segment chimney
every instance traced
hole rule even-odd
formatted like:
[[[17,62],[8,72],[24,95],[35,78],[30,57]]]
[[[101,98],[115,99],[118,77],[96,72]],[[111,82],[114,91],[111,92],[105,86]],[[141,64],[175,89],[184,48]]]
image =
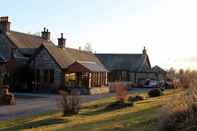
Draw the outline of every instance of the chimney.
[[[50,40],[50,32],[48,31],[49,30],[44,27],[44,31],[40,32],[42,33],[42,38],[46,40]]]
[[[58,47],[61,48],[65,48],[66,43],[66,39],[63,37],[63,33],[61,33],[61,38],[58,38]]]
[[[143,55],[147,55],[147,51],[145,46],[144,45],[143,54]]]
[[[10,31],[10,25],[11,23],[9,21],[9,17],[7,16],[2,16],[4,17],[0,17],[0,32],[6,33]]]

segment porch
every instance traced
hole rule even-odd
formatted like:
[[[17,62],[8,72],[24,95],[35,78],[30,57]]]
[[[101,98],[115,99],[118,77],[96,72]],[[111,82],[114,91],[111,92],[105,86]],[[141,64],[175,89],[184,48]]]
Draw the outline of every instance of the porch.
[[[76,61],[67,68],[65,75],[65,84],[67,87],[71,87],[73,89],[77,88],[80,89],[85,90],[90,94],[97,94],[101,93],[108,92],[108,72],[103,66],[93,62],[80,61]]]

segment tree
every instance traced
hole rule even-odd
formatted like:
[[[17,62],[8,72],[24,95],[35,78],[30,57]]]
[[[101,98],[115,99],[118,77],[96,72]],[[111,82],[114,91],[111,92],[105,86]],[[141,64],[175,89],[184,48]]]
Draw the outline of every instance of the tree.
[[[84,47],[84,51],[92,52],[92,47],[91,43],[89,43],[87,42]]]
[[[167,74],[168,78],[172,79],[176,77],[176,70],[174,68],[170,68],[167,72]]]

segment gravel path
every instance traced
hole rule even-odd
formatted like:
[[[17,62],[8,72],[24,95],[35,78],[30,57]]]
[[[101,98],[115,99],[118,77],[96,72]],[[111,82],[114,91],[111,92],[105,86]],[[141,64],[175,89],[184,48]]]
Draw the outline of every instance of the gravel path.
[[[58,109],[57,102],[57,98],[58,100],[60,96],[56,95],[44,94],[38,94],[20,93],[15,93],[16,99],[16,105],[6,106],[0,106],[0,121],[5,120],[16,119],[16,118],[29,116],[50,111],[57,111]],[[84,95],[80,96],[81,98],[82,103],[97,100],[103,98],[110,97],[116,95],[113,93],[107,93],[109,94],[91,95]],[[134,93],[145,92],[148,90],[146,89],[133,89],[128,93]]]

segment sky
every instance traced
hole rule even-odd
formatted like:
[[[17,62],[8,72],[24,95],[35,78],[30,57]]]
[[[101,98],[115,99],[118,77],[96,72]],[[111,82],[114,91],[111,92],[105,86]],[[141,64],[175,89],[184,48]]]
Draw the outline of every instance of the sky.
[[[12,23],[11,29],[17,31],[31,33],[36,33],[42,31],[45,26],[52,34],[52,40],[57,44],[57,38],[60,37],[60,33],[63,33],[67,40],[67,47],[77,48],[81,47],[83,48],[86,43],[90,43],[94,51],[98,53],[141,53],[144,46],[146,46],[147,50],[152,66],[158,65],[166,69],[173,67],[178,69],[183,68],[197,69],[197,0],[22,0],[18,1],[10,0],[1,0],[0,16],[9,16]]]

